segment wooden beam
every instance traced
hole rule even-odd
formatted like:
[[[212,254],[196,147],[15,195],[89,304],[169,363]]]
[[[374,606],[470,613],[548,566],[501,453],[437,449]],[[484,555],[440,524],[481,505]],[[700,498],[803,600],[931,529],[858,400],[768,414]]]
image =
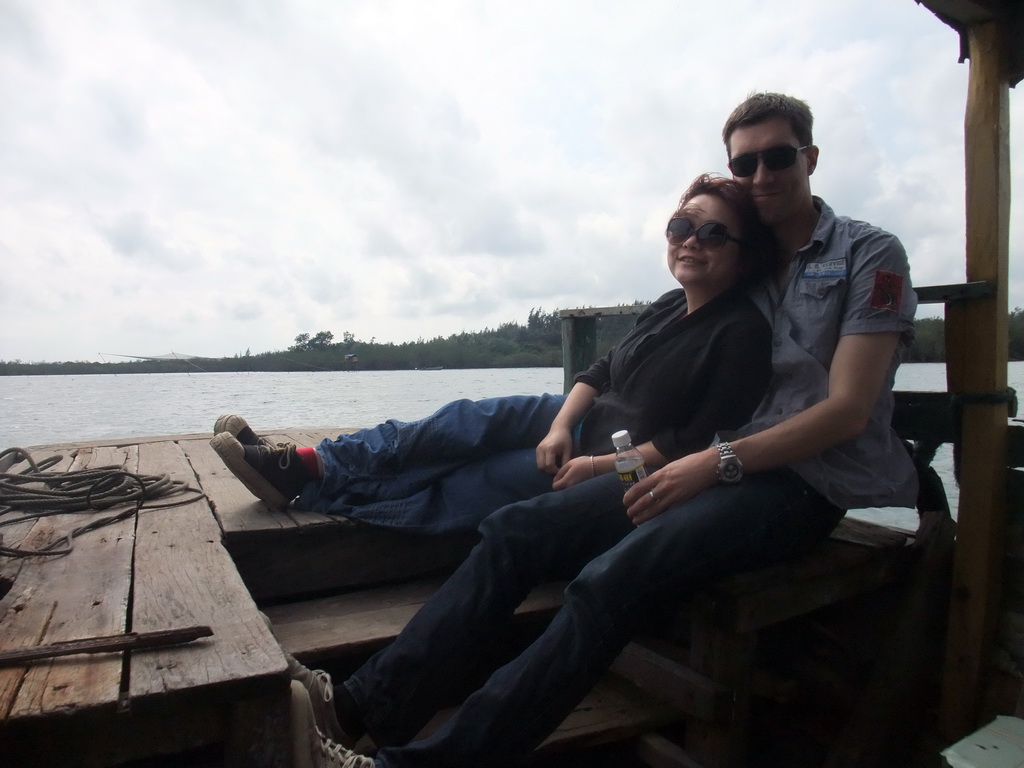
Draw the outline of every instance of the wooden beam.
[[[986,280],[995,284],[997,293],[991,298],[946,306],[947,379],[951,393],[983,394],[1005,392],[1007,384],[1008,315],[1007,300],[1010,185],[1008,88],[1003,65],[1005,39],[995,22],[969,28],[970,70],[965,125],[966,200],[967,228],[966,267],[968,281]],[[997,620],[1004,549],[1008,426],[1006,403],[964,404],[957,545],[943,683],[942,722],[945,737],[953,742],[976,729],[983,684]]]
[[[563,314],[562,320],[563,372],[564,378],[563,389],[566,394],[572,389],[574,376],[578,372],[585,369],[595,361],[597,340],[596,325],[597,315],[577,316]]]
[[[996,0],[916,0],[919,4],[923,5],[938,16],[947,18],[962,25],[971,25],[984,23],[995,20],[998,16],[1000,3]]]

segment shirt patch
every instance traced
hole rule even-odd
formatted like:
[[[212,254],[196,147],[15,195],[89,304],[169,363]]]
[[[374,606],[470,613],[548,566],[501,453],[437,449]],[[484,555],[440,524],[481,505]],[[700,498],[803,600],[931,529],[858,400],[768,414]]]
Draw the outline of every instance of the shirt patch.
[[[847,266],[845,257],[825,262],[813,262],[806,265],[803,275],[804,278],[816,279],[846,277],[847,275]]]
[[[870,298],[870,308],[898,312],[901,305],[903,293],[903,275],[883,270],[876,270],[874,283]]]

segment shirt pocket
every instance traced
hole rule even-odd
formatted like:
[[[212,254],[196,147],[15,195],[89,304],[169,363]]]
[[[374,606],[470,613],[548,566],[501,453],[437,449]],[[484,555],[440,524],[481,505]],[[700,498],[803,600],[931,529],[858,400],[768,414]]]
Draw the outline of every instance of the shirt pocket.
[[[795,329],[799,329],[800,337],[797,342],[828,368],[837,343],[848,287],[846,276],[830,276],[798,280],[793,303],[793,320]]]

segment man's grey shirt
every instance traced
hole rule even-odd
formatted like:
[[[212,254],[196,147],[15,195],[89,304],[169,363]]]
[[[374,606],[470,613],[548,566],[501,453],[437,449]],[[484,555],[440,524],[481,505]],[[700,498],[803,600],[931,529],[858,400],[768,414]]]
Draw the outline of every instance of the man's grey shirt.
[[[900,340],[866,429],[857,437],[789,466],[831,502],[844,509],[874,506],[916,506],[917,480],[912,462],[891,426],[894,374],[914,334],[913,320],[918,300],[911,284],[906,250],[895,236],[869,224],[836,215],[820,198],[814,198],[821,215],[809,243],[799,250],[791,263],[785,287],[771,281],[753,291],[752,297],[773,326],[773,375],[769,390],[748,426],[722,435],[725,440],[762,431],[801,412],[827,398],[829,366],[841,335],[898,331]]]

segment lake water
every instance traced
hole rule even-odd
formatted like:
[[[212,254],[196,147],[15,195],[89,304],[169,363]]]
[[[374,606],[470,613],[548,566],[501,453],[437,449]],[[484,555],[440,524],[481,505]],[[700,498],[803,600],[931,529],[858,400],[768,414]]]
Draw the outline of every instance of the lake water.
[[[445,402],[464,397],[473,399],[510,394],[536,394],[562,391],[561,368],[528,368],[430,371],[148,374],[126,375],[0,377],[0,448],[27,447],[95,439],[206,432],[216,417],[223,412],[241,413],[258,429],[297,427],[369,427],[388,418],[411,420],[427,415]],[[944,364],[908,364],[899,368],[897,389],[920,391],[945,391]],[[916,514],[907,510],[874,510],[857,514],[907,528],[916,528]],[[952,453],[946,445],[934,461],[955,507],[956,490],[952,477]],[[1009,363],[1009,385],[1024,392],[1024,362]]]

